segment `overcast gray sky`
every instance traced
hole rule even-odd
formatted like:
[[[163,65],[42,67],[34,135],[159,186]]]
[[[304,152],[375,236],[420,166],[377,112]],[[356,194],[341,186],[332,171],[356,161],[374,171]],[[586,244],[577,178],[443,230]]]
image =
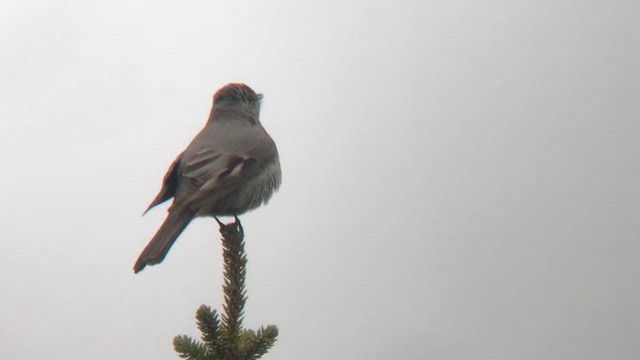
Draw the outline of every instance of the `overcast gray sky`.
[[[166,205],[139,217],[159,189],[166,168],[206,122],[213,92],[229,82],[244,82],[265,95],[261,120],[279,146],[284,183],[269,205],[243,216],[249,260],[246,327],[277,324],[281,335],[266,359],[640,359],[640,24],[640,4],[630,1],[188,1],[4,1],[0,3],[0,186],[2,190],[0,213],[0,357],[10,359],[177,359],[171,340],[177,334],[199,335],[192,317],[201,303],[221,308],[221,250],[215,221],[196,219],[178,240],[164,263],[133,275],[132,264],[164,218]]]

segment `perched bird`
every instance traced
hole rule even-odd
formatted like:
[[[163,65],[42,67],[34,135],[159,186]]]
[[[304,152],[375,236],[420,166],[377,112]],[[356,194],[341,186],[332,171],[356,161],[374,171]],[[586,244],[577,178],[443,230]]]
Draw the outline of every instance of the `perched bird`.
[[[138,273],[147,265],[154,265],[162,262],[172,245],[194,217],[211,216],[239,215],[266,203],[281,184],[281,172],[276,145],[259,121],[261,94],[256,94],[248,85],[231,83],[225,86],[215,93],[211,113],[205,126],[170,166],[163,180],[162,188],[145,212],[169,199],[174,198],[166,219],[139,257],[134,266],[134,272]]]

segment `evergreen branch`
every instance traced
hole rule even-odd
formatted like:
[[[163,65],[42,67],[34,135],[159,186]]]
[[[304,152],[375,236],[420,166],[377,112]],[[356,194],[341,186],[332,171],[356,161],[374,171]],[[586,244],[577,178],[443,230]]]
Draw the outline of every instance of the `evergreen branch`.
[[[220,324],[216,310],[212,310],[209,306],[201,305],[196,314],[197,325],[202,334],[201,338],[207,348],[213,353],[220,353],[221,347]]]
[[[273,325],[270,325],[265,328],[261,327],[256,333],[251,330],[250,333],[252,337],[251,345],[249,348],[245,349],[243,359],[248,360],[254,360],[258,359],[268,352],[268,351],[274,344],[276,340],[278,333],[277,327]]]
[[[246,300],[245,284],[247,259],[244,253],[244,236],[242,227],[239,220],[232,224],[226,225],[221,228],[224,265],[224,282],[223,289],[225,302],[223,306],[224,312],[222,316],[222,325],[224,337],[224,341],[225,355],[231,359],[236,359],[238,354],[238,343],[241,334],[243,315],[243,310]]]
[[[256,335],[254,330],[249,329],[243,329],[238,344],[238,359],[245,359],[249,357],[257,341]]]
[[[193,339],[185,335],[174,337],[174,348],[181,358],[189,360],[255,360],[263,356],[275,343],[278,333],[277,327],[270,325],[257,331],[242,329],[243,311],[247,299],[245,287],[247,257],[244,252],[244,231],[237,217],[234,223],[226,225],[219,222],[222,238],[224,273],[223,291],[224,295],[223,312],[219,318],[217,311],[203,304],[196,312],[197,325],[202,334],[202,342]]]
[[[206,347],[201,343],[185,335],[177,336],[173,340],[174,349],[178,354],[181,358],[189,360],[210,360]]]

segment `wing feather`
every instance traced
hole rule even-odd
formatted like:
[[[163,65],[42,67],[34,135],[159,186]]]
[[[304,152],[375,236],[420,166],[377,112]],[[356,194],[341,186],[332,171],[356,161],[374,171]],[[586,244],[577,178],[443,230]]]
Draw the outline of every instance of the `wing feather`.
[[[237,178],[246,176],[248,168],[255,163],[255,159],[250,158],[239,155],[221,153],[215,149],[208,147],[197,152],[185,164],[182,174],[183,178],[179,189],[180,193],[175,199],[183,205],[188,206],[195,210],[205,203],[215,203],[214,194],[216,198],[222,198],[237,187],[242,182]]]
[[[163,183],[161,189],[154,199],[148,207],[144,212],[143,215],[147,213],[150,209],[159,204],[162,203],[175,196],[178,184],[179,176],[178,172],[179,165],[182,159],[184,152],[176,158],[170,166],[165,175],[163,179]]]

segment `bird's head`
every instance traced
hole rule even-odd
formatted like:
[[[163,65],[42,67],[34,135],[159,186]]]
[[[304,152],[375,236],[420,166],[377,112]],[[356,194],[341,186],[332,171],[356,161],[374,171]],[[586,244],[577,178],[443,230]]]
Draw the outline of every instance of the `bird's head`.
[[[253,117],[258,121],[258,117],[260,108],[260,102],[262,98],[262,94],[258,94],[247,85],[239,83],[232,83],[223,87],[214,94],[213,103],[214,108],[223,109],[230,109],[244,112]]]

